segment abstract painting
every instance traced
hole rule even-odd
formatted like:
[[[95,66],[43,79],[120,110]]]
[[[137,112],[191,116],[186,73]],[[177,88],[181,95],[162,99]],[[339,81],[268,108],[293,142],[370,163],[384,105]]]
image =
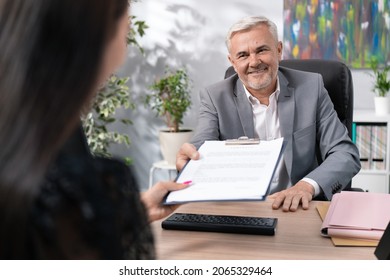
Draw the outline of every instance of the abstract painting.
[[[316,58],[342,61],[353,68],[369,68],[371,59],[375,59],[381,64],[388,64],[390,60],[390,0],[284,0],[284,59],[303,59]]]

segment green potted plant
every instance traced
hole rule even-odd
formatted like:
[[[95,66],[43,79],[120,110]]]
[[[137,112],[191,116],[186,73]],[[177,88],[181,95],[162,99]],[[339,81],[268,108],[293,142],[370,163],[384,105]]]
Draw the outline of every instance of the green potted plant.
[[[118,109],[134,109],[134,104],[130,99],[129,87],[126,84],[129,78],[120,78],[115,75],[112,75],[104,86],[98,92],[91,106],[92,110],[83,116],[82,119],[84,129],[91,152],[96,155],[107,157],[111,157],[111,153],[108,150],[111,144],[115,143],[120,144],[130,145],[130,140],[128,135],[120,133],[116,131],[110,131],[108,125],[118,121],[126,125],[132,124],[131,120],[124,118],[119,119],[115,117],[115,115]]]
[[[154,82],[150,87],[151,93],[147,95],[145,103],[153,110],[157,113],[157,116],[162,117],[167,125],[167,129],[162,129],[159,134],[161,151],[166,162],[170,165],[174,165],[176,160],[176,154],[182,144],[189,141],[193,134],[193,130],[187,128],[185,129],[181,127],[184,115],[191,106],[191,81],[185,68],[183,68],[173,71],[167,68],[164,77]]]
[[[124,118],[117,118],[116,114],[119,109],[134,109],[135,105],[130,98],[130,90],[127,84],[129,79],[128,77],[119,77],[114,74],[107,80],[107,83],[97,92],[96,96],[91,105],[91,110],[87,113],[83,115],[82,120],[83,126],[91,152],[95,155],[111,157],[109,150],[110,144],[121,144],[130,145],[130,140],[127,134],[117,132],[109,129],[109,125],[119,121],[126,126],[132,124],[131,120]],[[130,28],[127,38],[127,44],[135,46],[143,53],[143,50],[136,39],[145,35],[145,31],[148,27],[144,21],[137,20],[135,16],[129,16],[129,26],[132,20],[132,28]],[[130,159],[126,158],[125,160],[130,164]]]
[[[390,91],[390,80],[388,75],[390,70],[390,65],[385,65],[381,67],[376,59],[372,59],[370,64],[372,72],[371,75],[374,79],[373,87],[372,90],[375,94],[374,103],[375,101],[375,110],[377,114],[381,115],[385,115],[390,113],[390,99],[388,95]]]

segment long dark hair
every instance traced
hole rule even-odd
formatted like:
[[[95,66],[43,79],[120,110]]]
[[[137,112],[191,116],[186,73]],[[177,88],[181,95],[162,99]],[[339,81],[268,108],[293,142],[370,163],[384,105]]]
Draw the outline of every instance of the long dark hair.
[[[27,215],[49,163],[79,121],[80,112],[92,97],[97,86],[102,64],[103,54],[109,41],[115,34],[118,20],[127,10],[129,0],[82,0],[74,1],[52,0],[0,0],[0,258],[17,258],[23,247]]]

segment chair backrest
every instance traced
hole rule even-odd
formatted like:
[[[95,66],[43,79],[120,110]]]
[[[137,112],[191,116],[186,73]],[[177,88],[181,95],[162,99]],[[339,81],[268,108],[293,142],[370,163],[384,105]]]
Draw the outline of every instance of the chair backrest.
[[[315,59],[304,60],[296,59],[294,60],[282,60],[280,63],[281,66],[298,70],[318,73],[322,75],[325,87],[327,90],[340,120],[347,128],[349,136],[352,137],[353,104],[353,83],[350,69],[343,63],[338,61]],[[225,73],[225,79],[235,73],[233,67],[229,67]]]

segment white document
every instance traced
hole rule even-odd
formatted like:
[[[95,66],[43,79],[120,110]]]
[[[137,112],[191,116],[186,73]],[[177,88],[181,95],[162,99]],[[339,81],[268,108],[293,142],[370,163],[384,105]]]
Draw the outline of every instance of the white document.
[[[283,144],[283,138],[269,141],[262,141],[258,144],[244,145],[225,145],[225,141],[207,141],[199,148],[200,160],[190,160],[176,181],[180,183],[188,181],[192,181],[191,185],[185,189],[168,193],[165,203],[170,204],[199,201],[240,200],[264,200],[266,196],[275,170],[279,161],[281,155]]]

